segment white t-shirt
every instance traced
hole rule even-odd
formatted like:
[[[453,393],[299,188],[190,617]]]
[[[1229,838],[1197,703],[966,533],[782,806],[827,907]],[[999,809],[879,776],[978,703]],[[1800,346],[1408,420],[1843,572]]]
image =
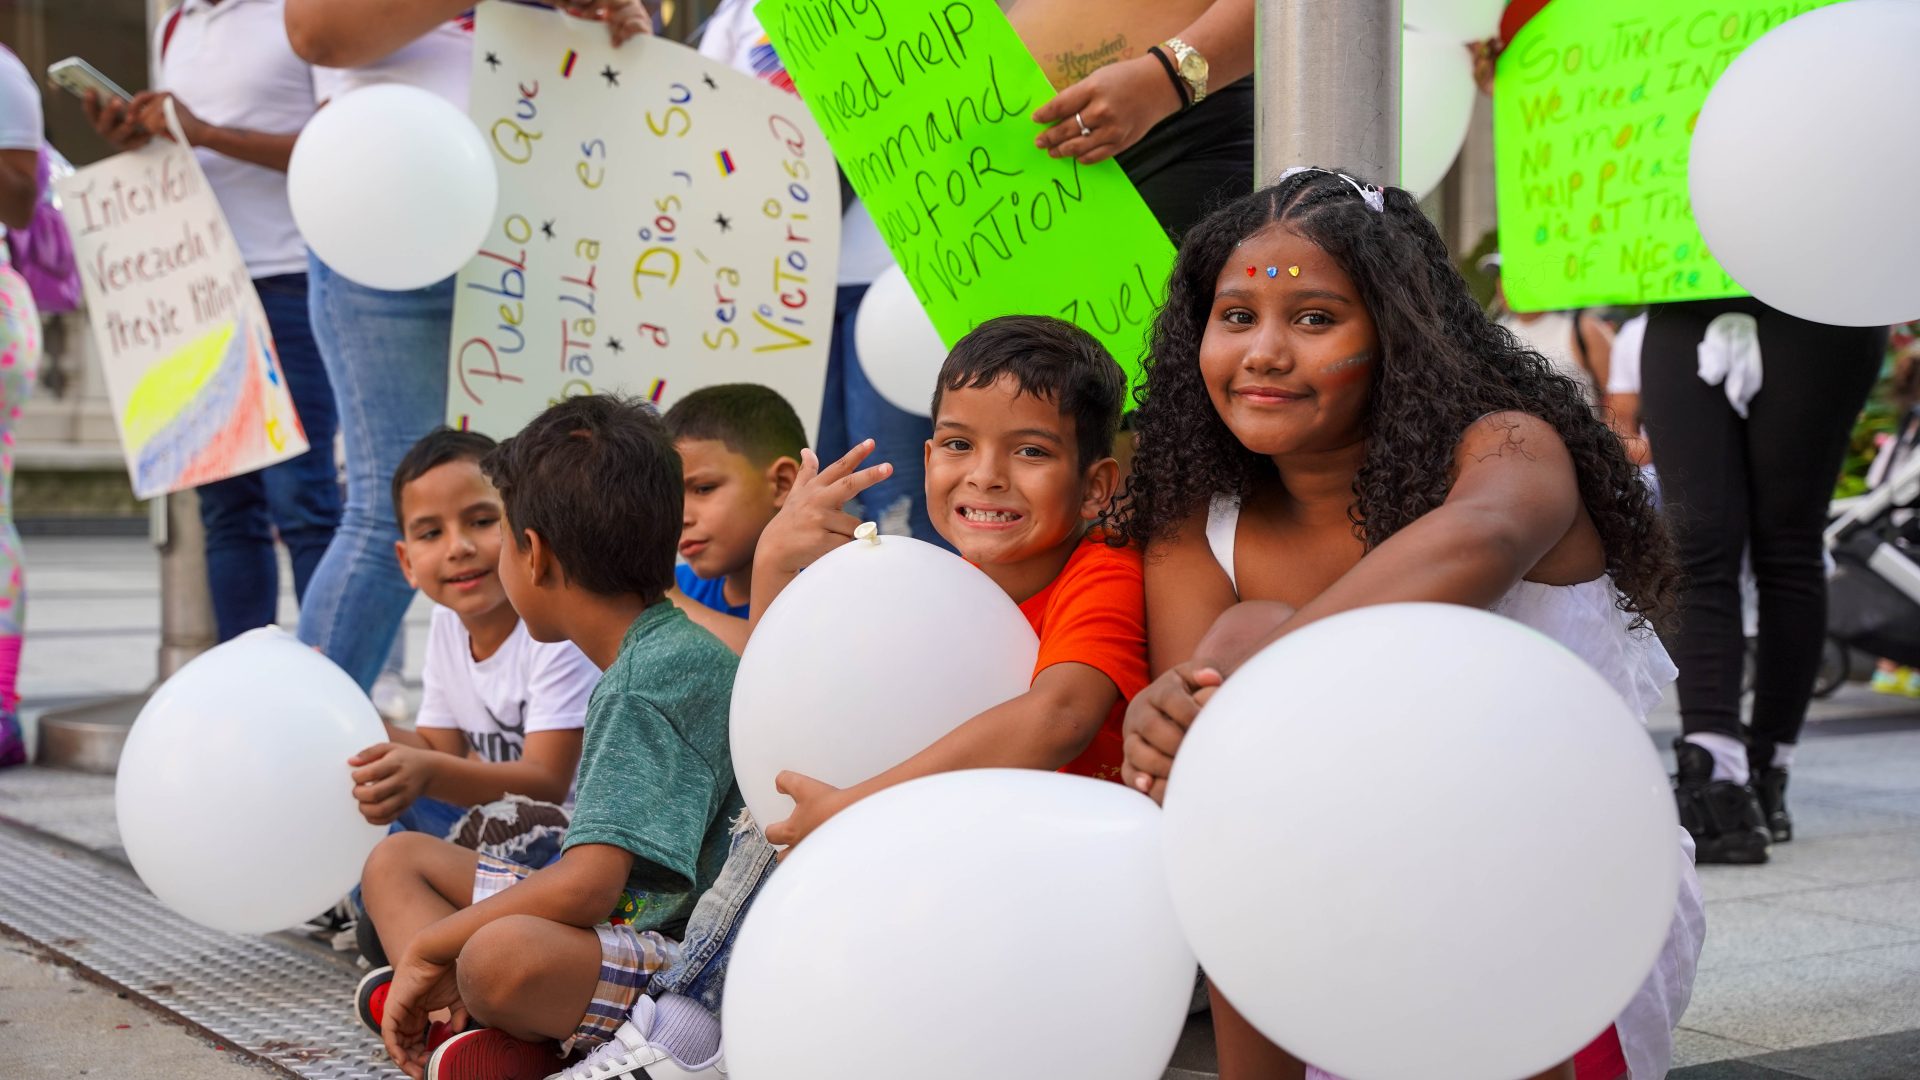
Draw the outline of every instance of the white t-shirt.
[[[724,0],[707,23],[698,47],[701,54],[792,93],[794,87],[766,32],[753,11],[753,0]],[[895,262],[863,203],[856,200],[843,209],[837,283],[841,285],[869,284]]]
[[[0,150],[37,150],[43,145],[44,121],[40,94],[31,74],[22,62],[9,50],[0,47]],[[0,265],[10,264],[9,254],[4,242],[7,230],[0,224]]]
[[[23,63],[8,50],[0,49],[0,149],[19,150],[37,150],[43,143],[44,125],[41,97],[34,79]]]
[[[415,722],[418,728],[460,729],[475,755],[490,762],[515,761],[523,756],[526,736],[535,732],[584,728],[589,697],[602,672],[571,642],[547,643],[533,641],[522,622],[496,652],[483,661],[473,660],[469,635],[453,610],[436,606],[432,613],[423,676],[423,699]]]
[[[318,97],[322,102],[365,86],[387,83],[397,83],[419,87],[443,97],[463,113],[467,111],[473,56],[472,16],[466,16],[442,24],[380,60],[355,68],[317,68]]]
[[[284,0],[186,0],[176,20],[164,20],[155,41],[161,89],[170,91],[196,115],[210,124],[277,135],[300,131],[315,113],[315,70],[293,53],[284,27]],[[285,173],[197,147],[195,153],[217,198],[252,278],[306,272],[307,250],[291,215]],[[166,38],[168,21],[174,22],[171,38]]]
[[[1607,392],[1611,394],[1639,394],[1641,390],[1641,357],[1649,315],[1643,313],[1625,322],[1616,334],[1612,347]]]

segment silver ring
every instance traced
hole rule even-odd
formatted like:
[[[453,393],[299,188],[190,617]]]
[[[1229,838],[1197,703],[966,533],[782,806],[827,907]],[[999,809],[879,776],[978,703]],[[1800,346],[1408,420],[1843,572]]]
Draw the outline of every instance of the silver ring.
[[[1075,112],[1074,117],[1079,127],[1081,136],[1090,136],[1092,132],[1090,128],[1084,123],[1079,112]]]

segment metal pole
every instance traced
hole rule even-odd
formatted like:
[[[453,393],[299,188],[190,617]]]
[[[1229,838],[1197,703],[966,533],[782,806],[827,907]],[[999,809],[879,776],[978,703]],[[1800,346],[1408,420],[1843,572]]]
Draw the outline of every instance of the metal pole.
[[[1363,180],[1398,185],[1401,87],[1401,0],[1259,0],[1256,27],[1257,156],[1256,175],[1260,186],[1271,185],[1288,166],[1309,165],[1356,170]]]

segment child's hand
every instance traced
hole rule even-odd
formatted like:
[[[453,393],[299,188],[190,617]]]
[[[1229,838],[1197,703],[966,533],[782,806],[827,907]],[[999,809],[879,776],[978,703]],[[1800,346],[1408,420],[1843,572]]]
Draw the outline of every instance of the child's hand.
[[[653,31],[652,16],[640,0],[548,0],[553,6],[576,17],[606,22],[609,27],[613,44],[617,47],[634,37],[651,35]]]
[[[426,792],[435,775],[440,754],[434,751],[385,742],[368,747],[349,759],[348,764],[353,767],[353,793],[363,817],[372,825],[388,825]]]
[[[854,497],[891,475],[892,465],[884,463],[856,471],[875,446],[870,438],[852,448],[844,457],[822,470],[812,449],[803,449],[801,465],[783,507],[763,531],[756,550],[756,569],[763,565],[787,577],[793,576],[827,553],[851,540],[860,521],[841,508]]]
[[[791,797],[795,803],[795,809],[787,819],[768,827],[765,831],[768,842],[777,847],[790,848],[803,840],[817,828],[854,801],[845,790],[793,771],[782,771],[775,779],[776,790]]]
[[[414,1080],[422,1080],[431,1054],[428,1039],[429,1015],[440,1008],[452,1010],[454,1031],[464,1028],[466,1019],[464,1005],[459,998],[455,962],[430,959],[412,949],[395,965],[394,974],[383,1008],[381,1037],[387,1051],[396,1064]]]
[[[1129,705],[1123,725],[1124,745],[1123,782],[1150,796],[1157,804],[1164,799],[1166,780],[1185,733],[1223,679],[1217,670],[1188,663],[1172,667],[1137,695]]]

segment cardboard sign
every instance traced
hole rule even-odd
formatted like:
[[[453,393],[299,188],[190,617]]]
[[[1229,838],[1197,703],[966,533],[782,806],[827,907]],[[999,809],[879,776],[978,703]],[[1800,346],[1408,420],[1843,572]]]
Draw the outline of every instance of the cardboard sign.
[[[1055,96],[1047,77],[991,0],[765,0],[754,10],[942,338],[949,345],[986,319],[1009,314],[1053,315],[1076,323],[1099,338],[1135,379],[1149,324],[1162,302],[1175,249],[1118,164],[1108,161],[1089,167],[1036,150],[1033,111]]]
[[[827,143],[799,100],[670,41],[641,37],[615,50],[604,25],[540,8],[487,2],[477,10],[470,113],[493,149],[501,185],[495,228],[480,254],[458,274],[450,357],[448,423],[508,437],[556,399],[613,390],[647,397],[663,409],[693,389],[724,383],[759,383],[780,392],[812,431],[820,414],[837,279],[840,205],[834,162]]]
[[[1693,217],[1686,179],[1692,128],[1715,80],[1749,43],[1792,17],[1835,0],[1794,0],[1763,6],[1657,0],[1554,0],[1521,29],[1499,60],[1493,97],[1498,215],[1504,287],[1512,307],[1524,311],[1746,296],[1708,251]]]
[[[98,162],[56,182],[81,274],[89,322],[111,399],[135,494],[146,499],[256,470],[301,454],[309,448],[281,372],[266,317],[220,207],[191,149],[156,138],[145,147]]]

